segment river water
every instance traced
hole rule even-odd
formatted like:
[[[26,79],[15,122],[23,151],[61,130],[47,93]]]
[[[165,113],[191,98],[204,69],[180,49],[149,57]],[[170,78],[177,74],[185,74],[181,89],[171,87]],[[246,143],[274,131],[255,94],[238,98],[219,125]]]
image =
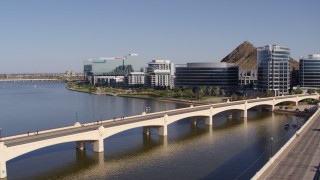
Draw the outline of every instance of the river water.
[[[191,124],[189,118],[181,120],[168,126],[168,137],[159,137],[156,131],[151,131],[150,136],[144,135],[141,128],[132,129],[112,136],[104,140],[105,148],[104,153],[93,153],[91,144],[86,144],[86,150],[75,150],[75,143],[65,143],[37,150],[19,157],[7,162],[8,179],[142,179],[249,179],[266,163],[270,155],[277,150],[295,133],[296,129],[285,130],[283,124],[297,122],[300,126],[306,121],[300,117],[297,121],[295,116],[249,110],[247,119],[242,118],[240,111],[231,111],[220,113],[213,117],[213,126],[207,126],[201,119],[197,125]],[[78,120],[82,123],[91,122],[103,119],[141,114],[145,107],[151,107],[151,112],[186,107],[186,105],[142,99],[94,95],[66,90],[66,83],[31,83],[0,83],[0,120],[1,136],[7,136],[72,125]],[[228,119],[228,114],[232,114],[232,118]],[[271,136],[274,140],[271,144]]]

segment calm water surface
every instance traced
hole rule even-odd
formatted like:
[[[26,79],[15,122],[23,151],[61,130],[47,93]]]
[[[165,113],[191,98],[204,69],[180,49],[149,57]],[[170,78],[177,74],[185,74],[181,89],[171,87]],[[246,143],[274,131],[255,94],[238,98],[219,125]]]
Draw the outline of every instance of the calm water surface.
[[[75,149],[75,143],[66,143],[45,148],[29,153],[7,162],[8,179],[141,179],[249,179],[259,170],[268,159],[271,153],[280,148],[294,133],[295,129],[284,130],[283,124],[296,122],[296,117],[292,116],[276,114],[269,112],[258,112],[253,110],[248,112],[248,118],[244,121],[239,111],[231,111],[220,113],[213,117],[213,126],[206,126],[201,119],[197,125],[192,125],[189,118],[168,125],[168,137],[159,137],[156,131],[152,131],[150,136],[142,135],[142,128],[136,128],[118,134],[105,139],[105,153],[94,153],[90,144],[86,144],[86,149],[82,151]],[[2,136],[6,136],[65,126],[73,125],[77,121],[76,113],[80,122],[89,122],[100,120],[100,112],[103,119],[140,114],[145,107],[151,107],[151,111],[158,111],[185,107],[185,105],[173,103],[139,99],[107,96],[100,96],[70,91],[65,88],[65,83],[0,83],[0,125]],[[272,151],[270,144],[270,137],[274,138]],[[300,118],[298,124],[303,124],[305,120]],[[227,118],[229,114],[233,115],[232,119]]]

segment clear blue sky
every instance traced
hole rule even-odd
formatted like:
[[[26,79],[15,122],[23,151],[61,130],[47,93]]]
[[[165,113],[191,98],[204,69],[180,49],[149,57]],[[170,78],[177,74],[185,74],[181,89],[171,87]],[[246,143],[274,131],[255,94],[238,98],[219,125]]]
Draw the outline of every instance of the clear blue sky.
[[[214,62],[219,61],[246,39],[257,47],[269,44],[276,44],[291,48],[291,56],[297,60],[301,57],[313,53],[320,53],[320,0],[270,0],[266,1],[250,0],[132,0],[14,0],[0,0],[0,73],[47,72],[63,72],[67,70],[82,71],[84,60],[91,58],[121,56],[131,53],[137,53],[143,57],[146,62],[155,59],[171,59],[174,63],[199,62]]]

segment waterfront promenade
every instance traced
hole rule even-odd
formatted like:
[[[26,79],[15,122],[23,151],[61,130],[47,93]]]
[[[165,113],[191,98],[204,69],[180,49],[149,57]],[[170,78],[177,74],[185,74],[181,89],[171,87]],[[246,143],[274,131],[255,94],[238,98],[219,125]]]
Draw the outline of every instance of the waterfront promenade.
[[[295,136],[292,137],[269,161],[252,179],[257,179],[261,180],[270,179],[286,179],[290,180],[297,179],[319,179],[320,148],[320,108],[316,112],[300,130],[296,132]]]

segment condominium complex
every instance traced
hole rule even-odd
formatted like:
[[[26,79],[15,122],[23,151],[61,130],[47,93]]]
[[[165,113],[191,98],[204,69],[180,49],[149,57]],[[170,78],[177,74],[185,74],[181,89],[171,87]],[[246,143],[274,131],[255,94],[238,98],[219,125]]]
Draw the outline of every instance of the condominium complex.
[[[129,73],[126,77],[126,85],[129,87],[133,87],[135,88],[140,87],[144,87],[145,83],[145,73],[143,72],[133,72]]]
[[[189,63],[181,65],[176,65],[176,69],[175,84],[176,87],[180,87],[187,86],[191,87],[208,86],[206,87],[212,86],[216,86],[220,88],[228,90],[229,89],[234,89],[238,84],[238,65],[224,62],[218,63]]]
[[[276,96],[282,95],[289,94],[290,84],[290,66],[289,62],[290,58],[290,49],[288,48],[275,45],[266,45],[268,46],[261,47],[257,49],[257,59],[258,81],[258,89],[262,91],[268,90],[272,90]]]
[[[300,86],[303,87],[320,88],[320,54],[313,54],[306,57],[304,57],[299,60],[299,66]]]
[[[152,60],[152,61],[148,63],[148,67],[146,69],[146,82],[145,86],[147,87],[159,89],[166,88],[172,89],[174,86],[174,77],[175,71],[174,64],[169,60]]]

